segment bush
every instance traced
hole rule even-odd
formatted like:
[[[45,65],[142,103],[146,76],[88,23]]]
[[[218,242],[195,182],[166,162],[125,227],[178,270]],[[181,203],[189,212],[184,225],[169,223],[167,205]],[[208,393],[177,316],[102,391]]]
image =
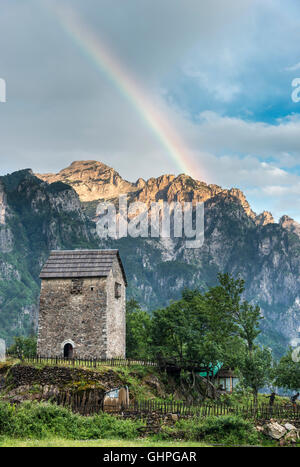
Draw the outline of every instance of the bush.
[[[204,440],[212,444],[233,445],[251,445],[259,443],[259,436],[250,421],[245,420],[239,416],[227,415],[218,417],[214,416],[203,418],[196,417],[192,419],[178,421],[173,428],[167,427],[163,432],[164,439],[173,438],[177,438],[194,441]]]
[[[9,355],[17,357],[23,357],[27,358],[34,357],[36,356],[37,348],[37,338],[32,336],[30,337],[24,337],[20,336],[22,337],[14,337],[14,341],[13,345],[9,347],[8,352]]]
[[[138,429],[142,423],[129,420],[123,420],[108,414],[102,413],[87,417],[72,413],[69,409],[48,403],[24,402],[20,406],[16,407],[4,402],[0,402],[0,435],[4,435],[19,438],[30,438],[41,439],[53,436],[69,439],[96,439],[105,438],[132,439],[138,437]]]
[[[0,403],[0,434],[8,433],[11,428],[11,422],[14,416],[15,411],[15,407],[5,403]]]
[[[238,416],[226,416],[222,417],[210,417],[204,420],[203,425],[200,427],[199,434],[203,436],[207,440],[211,442],[226,444],[253,444],[258,443],[258,435],[253,426],[252,423]]]

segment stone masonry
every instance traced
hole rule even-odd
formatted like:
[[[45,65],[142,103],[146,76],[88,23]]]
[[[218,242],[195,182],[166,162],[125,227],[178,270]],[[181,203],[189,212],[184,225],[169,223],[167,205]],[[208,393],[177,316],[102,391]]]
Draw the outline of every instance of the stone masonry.
[[[64,356],[70,358],[104,358],[125,357],[125,336],[126,278],[119,254],[117,250],[76,250],[74,251],[53,251],[41,272],[41,287],[38,332],[38,354],[42,356]]]

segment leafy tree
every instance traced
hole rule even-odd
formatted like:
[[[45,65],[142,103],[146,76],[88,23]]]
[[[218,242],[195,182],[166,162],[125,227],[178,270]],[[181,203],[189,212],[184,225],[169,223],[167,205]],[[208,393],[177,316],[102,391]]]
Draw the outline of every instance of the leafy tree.
[[[270,381],[271,373],[272,356],[270,350],[264,348],[254,347],[250,353],[247,349],[239,355],[239,360],[238,369],[240,377],[240,381],[245,388],[251,388],[253,395],[254,403],[257,404],[258,393],[259,389],[263,387]]]
[[[258,391],[270,381],[271,376],[272,356],[270,351],[265,348],[261,348],[256,345],[256,339],[260,333],[260,322],[262,318],[259,306],[254,306],[243,300],[236,309],[234,313],[237,329],[237,333],[242,344],[239,349],[236,355],[236,362],[235,366],[240,374],[240,380],[243,386],[252,390],[254,403],[257,404]]]
[[[152,336],[153,346],[155,353],[167,358],[175,358],[181,360],[192,360],[197,359],[199,362],[199,355],[200,337],[205,334],[208,324],[203,298],[201,294],[195,291],[184,291],[181,300],[175,302],[165,308],[154,311],[152,323]]]
[[[285,388],[289,390],[300,391],[300,362],[294,361],[295,359],[292,355],[292,349],[290,349],[286,355],[282,357],[278,364],[274,367],[274,374],[275,380],[274,382],[276,386]]]
[[[262,318],[259,306],[254,306],[250,304],[246,301],[243,301],[235,312],[235,321],[237,325],[238,329],[238,335],[244,342],[249,353],[254,349],[255,345],[255,341],[258,336],[261,332],[259,325]]]
[[[126,352],[128,358],[150,358],[151,331],[151,318],[149,314],[141,309],[138,303],[135,299],[132,299],[127,302],[126,309]]]
[[[28,358],[36,356],[37,348],[37,340],[36,336],[31,336],[29,337],[15,337],[14,340],[14,344],[8,349],[8,353],[11,355],[19,357],[19,358],[24,357]]]
[[[154,310],[152,320],[146,313],[141,310],[135,300],[128,303],[127,320],[128,324],[127,343],[129,355],[138,356],[143,355],[143,351],[151,348],[154,355],[186,362],[196,362],[201,366],[211,369],[221,363],[225,366],[234,367],[238,369],[244,386],[252,389],[255,401],[259,390],[270,380],[271,355],[268,350],[259,348],[256,344],[256,339],[260,332],[260,322],[262,318],[259,307],[242,300],[245,284],[241,278],[236,279],[226,273],[218,275],[218,284],[202,294],[198,291],[185,290],[182,294],[182,298],[163,309]]]
[[[237,309],[241,285],[239,280],[235,281],[227,274],[219,276],[219,285],[212,288],[204,295],[197,291],[191,291],[185,290],[182,295],[182,299],[173,303],[164,309],[156,310],[153,315],[152,332],[153,345],[157,353],[165,357],[174,357],[183,361],[191,360],[210,368],[220,362],[226,363],[233,352],[233,343],[237,341],[237,328],[235,324],[233,309]]]
[[[240,308],[241,295],[244,289],[244,281],[241,279],[235,279],[227,273],[223,274],[218,274],[219,285],[210,288],[204,297],[205,305],[209,319],[209,331],[206,336],[206,349],[211,344],[212,348],[208,355],[212,363],[218,363],[213,356],[219,348],[217,357],[218,361],[226,365],[232,366],[235,361],[235,356],[237,352],[237,348],[240,344],[239,339],[239,327],[236,318]]]

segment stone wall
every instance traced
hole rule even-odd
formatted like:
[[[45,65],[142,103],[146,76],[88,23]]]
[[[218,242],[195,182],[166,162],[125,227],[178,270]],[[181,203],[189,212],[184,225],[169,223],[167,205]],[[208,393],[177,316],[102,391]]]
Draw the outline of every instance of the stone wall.
[[[113,358],[118,357],[125,358],[126,348],[126,289],[121,269],[117,257],[114,260],[112,269],[107,279],[107,295],[108,299],[107,320],[107,358]],[[115,297],[115,283],[120,284],[120,298]]]
[[[84,415],[88,415],[103,410],[103,403],[105,392],[115,387],[119,387],[123,385],[122,381],[116,373],[111,370],[106,370],[100,373],[95,371],[83,369],[61,367],[59,366],[46,366],[39,368],[28,365],[15,365],[11,367],[6,366],[0,369],[0,391],[3,390],[2,399],[14,404],[21,403],[28,400],[33,401],[50,401],[71,408],[74,412],[78,412]]]
[[[39,318],[38,341],[38,354],[42,356],[62,356],[65,343],[70,342],[74,349],[73,356],[83,358],[107,358],[107,341],[106,330],[107,308],[107,289],[106,291],[107,278],[101,278],[88,278],[82,279],[82,282],[78,290],[74,289],[73,283],[71,279],[51,279],[43,280],[41,286]]]
[[[123,382],[116,373],[111,370],[108,370],[101,372],[84,369],[63,367],[63,366],[46,366],[39,368],[29,365],[19,364],[9,367],[7,364],[4,368],[3,374],[5,375],[5,386],[14,388],[27,385],[31,386],[37,384],[42,386],[47,385],[54,385],[62,389],[67,386],[70,388],[76,388],[84,386],[95,387],[101,387],[103,390],[108,391],[112,388],[122,386]]]

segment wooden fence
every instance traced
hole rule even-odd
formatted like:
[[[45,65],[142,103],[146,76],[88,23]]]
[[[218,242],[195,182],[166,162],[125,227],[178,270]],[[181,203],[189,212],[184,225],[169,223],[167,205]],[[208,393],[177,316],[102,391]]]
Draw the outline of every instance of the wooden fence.
[[[6,356],[19,358],[23,361],[31,363],[42,363],[76,366],[96,367],[101,365],[114,366],[127,366],[140,365],[150,367],[157,367],[163,370],[170,372],[180,373],[181,370],[199,372],[206,371],[210,374],[210,369],[201,365],[197,362],[191,361],[184,361],[174,358],[167,359],[165,358],[161,358],[156,360],[144,359],[120,358],[103,359],[73,358],[53,356],[42,356],[38,355],[34,357],[25,357],[22,355],[11,354],[7,352]]]
[[[193,405],[182,402],[171,401],[169,402],[148,400],[146,401],[138,401],[131,403],[126,407],[123,407],[123,410],[138,414],[139,413],[144,414],[154,412],[164,415],[169,414],[175,414],[183,416],[197,416],[201,417],[229,415],[238,415],[248,419],[268,419],[273,417],[283,419],[296,420],[300,419],[300,405],[297,405],[295,408],[286,406],[276,405],[271,407],[267,404],[263,404],[256,406],[252,404],[241,406],[237,406],[233,407],[223,403],[217,403],[205,402],[201,404]],[[121,409],[113,406],[111,408],[107,407],[104,410],[117,413]]]
[[[224,403],[203,402],[202,404],[192,405],[185,402],[148,400],[138,401],[132,402],[126,405],[121,405],[114,401],[110,404],[106,402],[103,404],[103,399],[96,394],[91,393],[87,398],[83,398],[78,395],[70,393],[60,393],[57,398],[53,401],[62,406],[68,407],[75,412],[85,415],[90,415],[104,411],[112,414],[129,415],[142,418],[146,418],[153,413],[163,418],[168,414],[175,414],[181,417],[191,417],[195,416],[200,417],[232,415],[238,415],[245,419],[267,420],[271,418],[300,421],[300,404],[295,407],[289,406],[275,405],[272,407],[266,404],[262,404],[255,406],[252,404],[241,406],[230,406]]]
[[[113,358],[109,359],[93,359],[75,358],[55,357],[51,357],[37,356],[35,357],[20,357],[22,361],[30,363],[41,363],[55,365],[61,365],[75,367],[81,367],[96,368],[99,366],[110,366],[114,367],[127,366],[131,366],[138,365],[150,367],[158,367],[158,363],[150,360],[134,359]]]

